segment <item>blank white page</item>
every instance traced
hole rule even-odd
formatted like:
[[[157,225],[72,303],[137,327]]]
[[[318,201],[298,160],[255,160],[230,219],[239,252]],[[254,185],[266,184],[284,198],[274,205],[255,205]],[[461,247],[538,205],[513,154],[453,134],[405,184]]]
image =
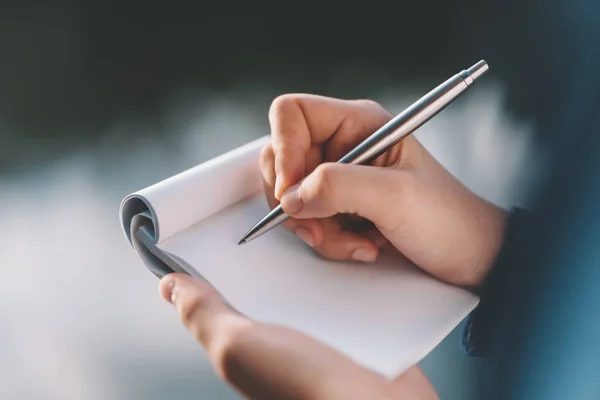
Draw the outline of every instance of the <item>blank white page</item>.
[[[239,311],[259,321],[281,324],[301,331],[337,349],[358,363],[392,378],[418,362],[440,342],[477,304],[478,298],[469,292],[443,283],[419,271],[393,251],[384,255],[374,264],[328,261],[321,258],[295,236],[280,227],[245,245],[238,247],[237,242],[244,233],[269,211],[262,194],[224,210],[159,243],[157,247],[183,264],[188,264],[206,279]]]

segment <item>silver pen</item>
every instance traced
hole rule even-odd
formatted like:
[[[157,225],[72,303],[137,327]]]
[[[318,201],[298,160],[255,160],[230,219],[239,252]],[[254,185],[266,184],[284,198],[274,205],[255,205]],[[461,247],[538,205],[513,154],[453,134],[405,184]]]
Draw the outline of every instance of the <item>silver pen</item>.
[[[489,67],[485,61],[481,60],[470,68],[453,76],[418,100],[408,108],[388,122],[337,162],[352,164],[366,164],[378,157],[417,129],[446,107],[472,85],[474,81],[487,71]],[[290,217],[283,211],[282,207],[278,205],[245,234],[237,245],[245,244],[278,226]]]

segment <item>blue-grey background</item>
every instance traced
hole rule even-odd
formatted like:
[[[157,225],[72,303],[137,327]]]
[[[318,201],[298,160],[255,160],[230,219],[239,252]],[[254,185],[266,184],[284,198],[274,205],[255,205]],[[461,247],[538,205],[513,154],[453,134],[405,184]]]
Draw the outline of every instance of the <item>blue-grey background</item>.
[[[1,2],[0,9],[0,323],[0,399],[237,399],[235,393],[217,380],[202,351],[184,329],[171,308],[157,295],[157,279],[147,271],[127,244],[118,222],[118,206],[123,196],[269,132],[267,113],[271,99],[284,92],[307,92],[343,98],[372,98],[396,113],[449,76],[484,58],[492,69],[473,89],[420,130],[417,135],[440,161],[475,192],[505,207],[526,202],[525,188],[540,166],[532,122],[525,111],[546,99],[518,100],[521,79],[536,79],[529,62],[547,50],[537,36],[551,28],[552,15],[523,6],[516,15],[509,4],[500,10],[474,1],[340,5],[298,3],[253,4],[252,9],[241,10],[245,3],[90,1]],[[487,373],[492,366],[461,354],[459,330],[455,330],[421,364],[443,399],[469,399],[488,388]]]

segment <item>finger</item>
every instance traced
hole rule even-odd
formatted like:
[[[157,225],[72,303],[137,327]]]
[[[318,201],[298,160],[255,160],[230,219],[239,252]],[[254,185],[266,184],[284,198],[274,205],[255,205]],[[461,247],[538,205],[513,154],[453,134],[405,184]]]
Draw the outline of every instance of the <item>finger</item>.
[[[380,249],[389,243],[389,240],[374,226],[370,228],[361,232],[363,235],[369,239]]]
[[[270,199],[278,204],[278,200],[274,196],[274,187],[276,183],[275,162],[275,155],[272,144],[268,143],[262,150],[259,165],[265,186],[265,190]],[[313,144],[306,155],[306,174],[313,172],[322,162],[323,158],[323,154],[321,146]],[[273,208],[275,206],[270,203]]]
[[[371,240],[379,249],[390,242],[372,222],[364,218],[354,214],[350,215],[338,216],[334,218],[339,221],[342,229],[357,232]]]
[[[362,166],[343,164],[326,163],[319,166],[315,171],[299,184],[288,189],[282,199],[281,203],[285,212],[297,219],[312,218],[325,218],[339,213],[348,214],[356,214],[373,222],[377,227],[390,230],[397,227],[402,221],[402,216],[411,211],[406,208],[415,203],[414,177],[411,173],[406,171],[369,166]]]
[[[233,310],[226,304],[215,290],[207,283],[184,274],[173,273],[167,275],[160,280],[159,291],[163,298],[174,305],[182,322],[206,350],[212,360],[218,359],[222,350],[222,343],[252,325],[252,321]]]
[[[344,222],[349,219],[346,215],[345,218],[336,218],[332,217],[319,220],[323,230],[322,241],[313,248],[322,257],[333,260],[351,260],[363,262],[374,262],[378,257],[381,249],[389,242],[381,232],[373,226],[365,227],[367,221],[363,217],[357,222],[354,221]]]
[[[274,189],[274,196],[279,200],[284,190],[305,176],[307,168],[306,155],[313,144],[323,144],[335,135],[340,137],[335,143],[349,143],[355,145],[379,128],[391,116],[385,110],[373,102],[360,100],[349,101],[305,94],[289,94],[278,97],[272,104],[269,113],[269,118],[271,126],[272,144],[275,156],[276,183]]]
[[[351,260],[369,262],[374,261],[378,255],[378,248],[386,241],[376,229],[370,231],[370,236],[359,235],[350,230],[346,229],[334,220],[328,221],[322,221],[315,219],[306,219],[300,220],[291,217],[282,224],[285,228],[293,232],[316,251],[320,255],[325,258],[337,260]],[[279,203],[270,189],[274,181],[274,153],[272,147],[269,143],[262,151],[260,165],[264,181],[266,197],[270,208],[276,207]],[[313,168],[318,166],[321,149],[317,146],[313,146],[306,157]]]
[[[273,148],[271,143],[269,141],[263,148],[260,155],[259,164],[260,169],[264,184],[266,188],[274,188],[276,176],[275,171],[275,157]],[[269,191],[267,189],[267,194]]]
[[[291,218],[283,222],[282,226],[286,229],[293,232],[303,240],[307,244],[312,247],[321,243],[323,239],[323,229],[321,224],[318,220],[312,219],[306,219],[301,221]],[[265,189],[265,193],[268,205],[272,209],[279,205],[279,201],[273,195],[273,188],[275,183],[274,152],[270,143],[263,148],[260,159],[260,167],[263,178],[263,182]],[[321,155],[321,149],[316,146],[312,147],[307,156],[308,163],[311,167],[310,172],[319,164]]]
[[[354,148],[361,142],[376,131],[391,119],[392,115],[377,103],[370,100],[354,100],[353,105],[361,111],[359,112],[349,112],[341,122],[334,134],[332,134],[325,147],[325,158],[327,161],[336,162],[344,156]],[[377,165],[387,159],[387,151],[370,164]]]
[[[367,236],[348,230],[344,230],[339,222],[334,218],[320,219],[323,230],[323,238],[321,242],[314,246],[314,250],[320,255],[325,258],[333,260],[351,260],[363,262],[373,262],[378,258],[379,248],[377,244]]]

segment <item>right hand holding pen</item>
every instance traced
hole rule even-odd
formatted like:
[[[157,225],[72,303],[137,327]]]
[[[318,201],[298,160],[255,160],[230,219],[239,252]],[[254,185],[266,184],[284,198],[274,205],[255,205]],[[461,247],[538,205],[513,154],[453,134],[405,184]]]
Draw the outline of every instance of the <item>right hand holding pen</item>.
[[[261,158],[261,168],[269,204],[273,209],[280,202],[285,212],[291,216],[283,225],[293,231],[323,257],[340,260],[375,261],[382,245],[388,242],[422,269],[449,283],[466,286],[476,286],[482,281],[500,249],[507,212],[473,194],[431,156],[412,134],[372,162],[369,166],[334,163],[393,117],[376,102],[365,100],[350,101],[305,94],[289,94],[276,98],[269,112],[272,141],[264,148]]]

